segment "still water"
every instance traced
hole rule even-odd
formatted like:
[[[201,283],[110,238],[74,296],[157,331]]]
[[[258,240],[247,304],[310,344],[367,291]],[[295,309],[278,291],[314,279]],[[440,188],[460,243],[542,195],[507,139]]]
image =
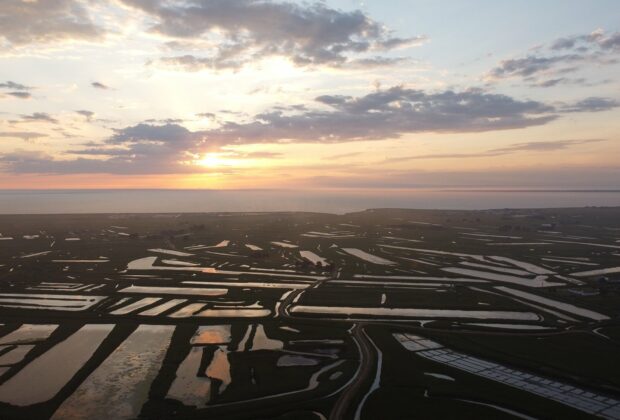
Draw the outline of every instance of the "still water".
[[[461,209],[532,208],[601,206],[620,206],[620,191],[581,190],[577,191],[561,190],[470,190],[425,189],[385,190],[307,190],[303,191],[281,190],[0,190],[0,214],[94,213],[153,213],[176,212],[251,212],[274,211],[301,211],[339,213],[359,211],[371,208]]]

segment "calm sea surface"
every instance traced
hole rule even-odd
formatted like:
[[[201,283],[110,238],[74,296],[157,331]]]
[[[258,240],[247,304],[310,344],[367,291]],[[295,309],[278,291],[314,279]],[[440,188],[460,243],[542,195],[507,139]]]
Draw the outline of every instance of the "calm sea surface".
[[[0,214],[94,213],[134,213],[187,212],[244,212],[267,211],[302,211],[340,213],[359,211],[371,208],[463,209],[532,208],[602,206],[620,206],[620,191],[580,191],[470,190],[447,190],[412,189],[406,190],[337,190],[305,191],[273,190],[38,190],[0,190]]]

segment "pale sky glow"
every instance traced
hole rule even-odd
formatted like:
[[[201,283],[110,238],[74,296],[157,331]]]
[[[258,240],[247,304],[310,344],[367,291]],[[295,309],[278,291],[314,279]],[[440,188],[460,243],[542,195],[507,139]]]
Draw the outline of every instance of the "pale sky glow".
[[[304,2],[265,0],[1,0],[0,5],[0,188],[404,188],[422,186],[620,188],[620,34],[618,1],[390,0]]]

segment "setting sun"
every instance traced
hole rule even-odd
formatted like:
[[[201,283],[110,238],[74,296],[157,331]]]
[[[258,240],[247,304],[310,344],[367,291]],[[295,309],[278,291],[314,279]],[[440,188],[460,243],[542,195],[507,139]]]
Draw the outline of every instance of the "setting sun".
[[[210,154],[205,154],[202,158],[196,161],[197,165],[210,168],[216,168],[226,166],[233,166],[232,161],[228,159],[223,158],[221,154],[215,153],[208,153]]]

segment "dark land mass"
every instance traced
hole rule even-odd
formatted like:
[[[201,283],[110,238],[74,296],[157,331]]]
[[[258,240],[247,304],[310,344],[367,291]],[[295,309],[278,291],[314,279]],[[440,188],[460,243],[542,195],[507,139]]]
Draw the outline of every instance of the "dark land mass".
[[[378,209],[349,214],[283,213],[40,215],[0,215],[0,419],[130,418],[323,419],[494,418],[620,418],[620,208],[582,208],[572,209],[461,211]]]

